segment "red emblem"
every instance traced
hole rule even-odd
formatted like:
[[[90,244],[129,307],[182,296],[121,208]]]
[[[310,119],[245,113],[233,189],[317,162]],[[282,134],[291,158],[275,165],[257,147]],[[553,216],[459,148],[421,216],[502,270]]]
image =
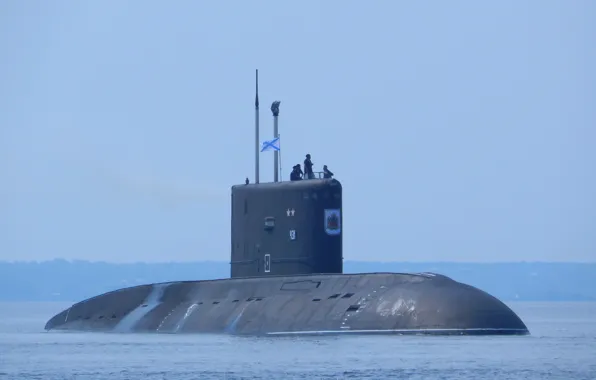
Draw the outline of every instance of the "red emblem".
[[[325,209],[325,230],[328,235],[336,235],[340,234],[341,230],[341,226],[340,211],[339,209]]]

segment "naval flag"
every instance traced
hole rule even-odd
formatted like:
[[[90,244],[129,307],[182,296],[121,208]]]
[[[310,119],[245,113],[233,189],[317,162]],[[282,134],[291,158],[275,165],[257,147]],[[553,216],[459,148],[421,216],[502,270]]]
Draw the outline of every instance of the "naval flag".
[[[279,151],[280,149],[280,141],[279,137],[274,139],[262,142],[261,152],[273,150],[274,151]]]

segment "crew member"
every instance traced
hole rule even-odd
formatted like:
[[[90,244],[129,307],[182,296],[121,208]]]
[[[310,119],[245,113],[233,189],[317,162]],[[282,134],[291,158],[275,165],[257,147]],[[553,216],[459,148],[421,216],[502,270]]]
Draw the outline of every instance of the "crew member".
[[[290,176],[291,181],[301,180],[302,178],[302,174],[303,174],[299,164],[298,164],[294,166]]]
[[[295,165],[292,169],[290,176],[290,180],[293,181],[299,180],[300,178],[298,173],[297,172],[296,167]]]
[[[323,168],[324,178],[332,178],[333,174],[334,175],[327,167],[327,165],[324,165]]]
[[[298,179],[303,179],[304,177],[304,173],[301,168],[301,166],[300,164],[296,164],[295,166],[298,177]]]
[[[314,179],[315,177],[312,169],[313,165],[310,154],[306,154],[306,158],[304,161],[304,177],[307,179]]]

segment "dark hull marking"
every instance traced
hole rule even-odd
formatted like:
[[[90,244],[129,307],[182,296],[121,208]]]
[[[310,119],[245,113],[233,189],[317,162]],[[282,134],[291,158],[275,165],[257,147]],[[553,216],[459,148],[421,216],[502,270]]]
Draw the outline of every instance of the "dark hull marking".
[[[340,274],[229,279],[209,281],[175,282],[134,287],[111,292],[77,303],[52,318],[46,325],[47,330],[174,333],[217,333],[277,336],[335,334],[398,334],[463,335],[523,335],[529,333],[525,325],[513,311],[496,298],[476,288],[459,283],[441,275],[425,274],[368,273],[364,274]]]

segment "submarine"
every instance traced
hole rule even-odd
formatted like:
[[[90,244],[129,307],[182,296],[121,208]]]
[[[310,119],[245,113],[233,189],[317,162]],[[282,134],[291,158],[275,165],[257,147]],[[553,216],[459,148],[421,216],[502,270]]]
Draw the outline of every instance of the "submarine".
[[[272,104],[274,139],[267,144],[274,152],[274,181],[260,183],[259,178],[259,154],[265,149],[259,138],[258,70],[257,69],[255,107],[255,180],[231,186],[231,229],[230,278],[212,280],[178,281],[134,286],[108,292],[76,303],[49,319],[45,326],[46,331],[67,331],[133,333],[206,333],[261,336],[285,336],[335,334],[456,335],[526,335],[531,333],[518,315],[500,300],[484,291],[437,273],[343,273],[343,186],[337,179],[318,175],[313,178],[290,181],[279,181],[279,146],[270,143],[279,138],[278,130],[279,100]]]

